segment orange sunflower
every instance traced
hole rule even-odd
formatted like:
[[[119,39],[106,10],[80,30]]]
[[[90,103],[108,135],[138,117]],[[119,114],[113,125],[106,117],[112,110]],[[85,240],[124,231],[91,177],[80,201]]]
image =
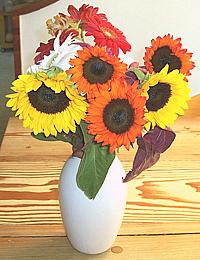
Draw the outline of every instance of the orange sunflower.
[[[191,61],[192,53],[187,52],[187,49],[183,49],[182,46],[181,42],[181,38],[173,39],[173,36],[167,35],[165,35],[162,39],[159,35],[156,39],[152,39],[151,43],[152,45],[151,47],[147,47],[145,48],[146,50],[144,58],[144,63],[147,69],[150,73],[155,72],[159,72],[164,68],[166,64],[169,64],[169,72],[174,71],[172,70],[177,69],[182,73],[187,75],[187,76],[191,75],[190,70],[194,68],[195,66],[194,62]]]
[[[103,89],[99,91],[99,95],[94,99],[90,99],[90,105],[88,110],[88,114],[86,118],[86,122],[90,123],[88,127],[88,132],[93,135],[95,135],[95,141],[99,143],[102,142],[102,146],[106,145],[110,145],[110,153],[114,152],[115,149],[120,147],[124,145],[128,151],[130,146],[130,144],[134,142],[137,136],[141,136],[143,126],[146,122],[144,119],[144,108],[146,99],[140,95],[140,91],[136,90],[138,82],[134,82],[132,86],[128,85],[124,80],[123,83],[124,84],[116,82],[111,83],[111,89],[110,91]]]
[[[118,57],[111,56],[107,53],[104,47],[93,46],[95,47],[86,47],[78,51],[78,57],[70,60],[70,64],[74,66],[74,67],[68,70],[68,73],[72,74],[71,81],[77,84],[79,92],[83,92],[95,95],[96,91],[97,93],[99,89],[108,89],[110,83],[121,78],[125,79],[125,73],[127,70],[127,65],[120,61]]]

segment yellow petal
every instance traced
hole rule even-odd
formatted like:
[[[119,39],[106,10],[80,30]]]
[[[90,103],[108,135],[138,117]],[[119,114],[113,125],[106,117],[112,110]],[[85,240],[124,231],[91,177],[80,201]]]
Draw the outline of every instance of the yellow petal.
[[[62,123],[60,117],[60,113],[58,113],[55,115],[54,124],[55,122],[55,127],[57,130],[57,131],[61,133],[62,131]]]
[[[8,100],[6,104],[7,107],[12,107],[16,104],[17,100],[18,99],[15,98]]]
[[[44,134],[47,138],[50,134],[50,132],[47,127],[44,127]]]

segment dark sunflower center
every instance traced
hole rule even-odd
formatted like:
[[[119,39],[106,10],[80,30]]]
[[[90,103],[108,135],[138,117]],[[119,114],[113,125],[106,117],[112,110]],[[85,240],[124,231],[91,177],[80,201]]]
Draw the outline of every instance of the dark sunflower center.
[[[178,69],[180,70],[182,66],[182,62],[181,61],[172,51],[168,46],[164,46],[157,49],[152,57],[151,62],[153,66],[155,72],[159,72],[164,68],[166,64],[169,64],[169,72],[173,71],[174,69]]]
[[[120,134],[124,133],[130,129],[134,120],[134,110],[130,104],[129,103],[127,99],[112,99],[109,104],[106,105],[103,112],[103,120],[105,125],[109,131],[113,133]]]
[[[36,91],[32,91],[28,93],[29,100],[32,106],[39,111],[45,113],[49,114],[53,114],[64,111],[67,107],[69,105],[69,101],[70,101],[67,97],[64,91],[59,92],[61,93],[56,93],[51,89],[42,84],[42,86]]]
[[[146,108],[147,106],[148,111],[156,111],[164,107],[168,101],[171,95],[171,89],[169,84],[165,83],[158,83],[158,84],[150,88],[148,91],[149,98],[146,103]]]
[[[86,80],[91,84],[98,83],[103,84],[105,83],[112,78],[112,77],[114,70],[113,66],[107,62],[100,59],[101,58],[96,57],[92,57],[84,63],[83,68],[83,75]]]

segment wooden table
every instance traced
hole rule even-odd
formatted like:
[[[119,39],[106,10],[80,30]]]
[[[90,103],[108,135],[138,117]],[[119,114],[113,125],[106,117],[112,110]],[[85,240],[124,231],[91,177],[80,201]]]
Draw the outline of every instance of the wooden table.
[[[186,116],[177,121],[173,129],[176,130],[177,136],[173,146],[162,156],[160,161],[129,184],[129,195],[122,226],[117,239],[112,248],[105,253],[95,256],[84,255],[71,248],[65,236],[60,214],[58,200],[58,186],[59,174],[65,160],[69,157],[71,149],[69,145],[59,142],[45,143],[31,138],[29,130],[23,128],[19,119],[10,118],[1,149],[0,164],[0,259],[12,259],[16,260],[33,259],[113,259],[128,259],[141,260],[145,259],[168,260],[196,260],[200,259],[200,123],[200,94],[191,100],[190,105],[191,109],[187,112]],[[119,156],[127,172],[130,168],[134,152],[128,154],[123,148]]]

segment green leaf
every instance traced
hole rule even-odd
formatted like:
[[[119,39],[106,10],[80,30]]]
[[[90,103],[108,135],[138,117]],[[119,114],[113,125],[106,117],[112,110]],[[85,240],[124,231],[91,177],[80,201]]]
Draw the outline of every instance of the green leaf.
[[[137,77],[140,81],[144,81],[143,80],[145,77],[145,75],[140,69],[136,68],[132,68],[131,71],[134,72]]]
[[[47,74],[49,78],[53,78],[58,74],[61,72],[63,72],[63,70],[58,67],[54,66],[52,66],[52,68],[51,66],[49,70],[48,68]]]
[[[150,79],[152,75],[150,74],[146,74],[144,80],[145,81],[149,80]]]
[[[140,83],[138,87],[140,90],[142,87],[146,82],[147,81],[151,78],[152,75],[150,74],[146,74],[142,81]]]
[[[71,134],[62,133],[58,133],[56,137],[55,138],[59,141],[67,142],[73,145],[73,135]]]
[[[86,146],[83,157],[79,166],[77,177],[77,183],[78,187],[82,190],[89,199],[93,199],[95,198],[103,183],[106,177],[108,171],[115,157],[115,153],[110,154],[108,146],[104,146],[104,147],[99,144],[95,143],[97,142],[93,142]]]
[[[33,132],[31,133],[32,137],[33,137],[39,140],[44,141],[57,141],[70,142],[68,143],[72,144],[72,135],[68,134],[68,135],[64,133],[58,133],[57,136],[55,136],[51,135],[47,137],[42,133],[40,133],[36,135],[35,136]]]
[[[89,134],[88,131],[87,127],[89,124],[82,120],[80,124],[81,129],[83,134],[84,139],[84,143],[87,144],[90,140],[94,138],[94,136]]]
[[[39,140],[44,141],[58,141],[55,136],[49,135],[51,136],[47,137],[42,133],[40,133],[36,135],[35,136],[33,132],[32,131],[31,136]]]

